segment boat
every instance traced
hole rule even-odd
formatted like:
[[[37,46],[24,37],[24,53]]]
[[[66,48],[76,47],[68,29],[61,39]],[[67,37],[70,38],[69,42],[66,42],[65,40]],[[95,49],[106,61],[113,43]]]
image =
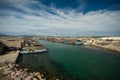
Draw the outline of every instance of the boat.
[[[77,45],[82,45],[84,44],[78,41],[76,41],[72,44]]]
[[[31,51],[20,51],[20,54],[29,54],[34,53],[32,54],[36,53],[39,53],[48,52],[48,49],[46,48],[44,49]]]
[[[87,43],[83,43],[83,45],[87,46],[88,44]]]

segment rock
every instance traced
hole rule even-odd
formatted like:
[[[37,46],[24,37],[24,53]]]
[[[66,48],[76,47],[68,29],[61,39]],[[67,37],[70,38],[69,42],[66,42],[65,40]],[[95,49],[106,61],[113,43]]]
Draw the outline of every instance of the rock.
[[[42,76],[38,73],[35,74],[37,78],[41,80],[42,78]]]
[[[45,80],[47,79],[43,78],[44,74],[40,75],[40,73],[38,72],[36,72],[35,75],[39,80]]]
[[[9,69],[10,68],[13,68],[14,64],[8,64]]]
[[[1,79],[0,80],[13,80],[11,78],[7,77],[4,77]]]
[[[4,74],[8,74],[12,73],[12,70],[4,70]]]
[[[30,73],[30,76],[32,77],[36,76],[32,73]]]
[[[34,77],[34,78],[31,79],[33,80],[38,80],[38,79]]]
[[[28,76],[24,76],[22,72],[19,76],[16,77],[20,78],[18,79],[25,80],[25,78]]]
[[[22,78],[21,77],[18,77],[14,78],[14,80],[22,80]]]
[[[40,75],[40,73],[38,72],[33,73],[36,75]]]
[[[15,72],[11,72],[10,77],[16,74],[15,73]]]
[[[17,69],[22,72],[23,72],[25,71],[21,68]]]
[[[41,80],[46,80],[46,78],[45,78]]]
[[[23,73],[24,76],[28,76],[29,74],[26,72]]]
[[[19,65],[17,64],[14,65],[16,66],[14,67],[19,68]]]
[[[44,78],[44,74],[41,74],[41,77]]]
[[[3,66],[3,69],[4,71],[9,69],[10,70],[8,66]]]
[[[10,76],[11,79],[16,79],[18,77],[15,75]]]
[[[26,69],[25,67],[24,71],[28,71],[27,67]]]
[[[0,67],[0,70],[3,70],[3,67]]]
[[[22,80],[25,80],[26,76],[21,76]]]
[[[60,80],[58,78],[55,80]]]
[[[27,78],[25,77],[29,76],[27,72],[22,72],[21,74],[22,78]]]
[[[18,71],[19,69],[14,67],[13,69],[14,71]]]
[[[22,71],[16,71],[16,74],[15,72],[16,76],[20,76],[21,72]]]
[[[32,80],[31,76],[28,76],[24,79],[27,80]]]

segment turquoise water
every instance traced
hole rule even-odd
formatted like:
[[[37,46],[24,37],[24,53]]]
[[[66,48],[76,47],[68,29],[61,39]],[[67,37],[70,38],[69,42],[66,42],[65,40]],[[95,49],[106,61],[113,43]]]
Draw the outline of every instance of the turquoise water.
[[[71,80],[120,80],[120,56],[118,53],[110,51],[103,49],[93,47],[77,47],[70,45],[66,45],[58,43],[49,42],[40,40],[39,42],[43,44],[44,46],[49,48],[49,52],[44,54],[39,54],[21,55],[19,61],[19,63],[24,65],[25,66],[31,67],[35,69],[45,73],[45,74],[49,74],[50,76],[54,75],[54,76],[66,78],[69,80],[70,80],[70,77],[72,77]]]

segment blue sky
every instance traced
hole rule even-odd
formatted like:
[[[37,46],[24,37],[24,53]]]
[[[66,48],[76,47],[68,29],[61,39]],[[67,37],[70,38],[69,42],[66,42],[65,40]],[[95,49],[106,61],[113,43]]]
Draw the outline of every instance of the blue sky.
[[[52,36],[89,36],[93,35],[98,36],[120,36],[120,0],[0,0],[0,33],[10,34],[19,35],[33,35]]]

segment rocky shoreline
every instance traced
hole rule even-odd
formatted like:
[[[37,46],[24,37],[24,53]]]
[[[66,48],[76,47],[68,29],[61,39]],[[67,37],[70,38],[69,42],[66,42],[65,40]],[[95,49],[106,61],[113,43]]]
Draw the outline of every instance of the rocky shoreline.
[[[6,74],[6,78],[7,77],[11,80],[46,80],[45,76],[43,76],[45,75],[39,72],[30,72],[28,68],[23,68],[17,64],[11,63],[8,63],[4,64],[4,65],[0,67],[0,71],[2,71],[5,76]],[[55,79],[58,80],[60,79]],[[3,80],[4,80],[4,79],[3,78]]]
[[[116,46],[110,45],[104,45],[106,46],[95,44],[93,44],[91,45],[99,48],[105,49],[119,53],[120,53],[120,48]]]

